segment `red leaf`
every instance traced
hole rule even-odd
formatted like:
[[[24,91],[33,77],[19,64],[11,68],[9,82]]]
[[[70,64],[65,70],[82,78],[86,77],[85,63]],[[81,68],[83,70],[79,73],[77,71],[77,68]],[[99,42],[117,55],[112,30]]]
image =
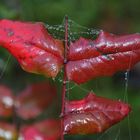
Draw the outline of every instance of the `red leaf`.
[[[20,137],[24,140],[33,140],[37,139],[41,140],[39,139],[44,140],[59,140],[60,134],[60,121],[56,120],[46,120],[41,122],[40,122],[33,125],[27,126],[22,128],[21,131]]]
[[[66,68],[68,79],[73,81],[79,84],[87,81],[93,78],[104,76],[109,76],[114,74],[115,72],[129,69],[140,60],[140,35],[138,34],[126,35],[122,36],[118,36],[101,31],[97,39],[92,41],[92,40],[81,38],[75,42],[70,44],[70,51],[68,55],[68,62]],[[24,69],[29,72],[38,73],[46,75],[50,77],[54,77],[57,75],[63,64],[63,43],[59,40],[57,40],[50,36],[42,23],[28,23],[15,21],[5,20],[0,20],[0,44],[9,50],[17,59],[23,68]]]
[[[102,76],[110,76],[114,74],[115,72],[129,69],[135,64],[140,61],[140,34],[136,34],[128,35],[118,36],[102,31],[101,31],[97,39],[93,41],[88,39],[81,38],[77,41],[73,43],[72,42],[70,46],[69,57],[69,61],[66,67],[68,79],[73,81],[79,84],[87,81],[93,78],[99,77]]]
[[[87,96],[87,97],[81,100],[77,101],[67,101],[66,104],[66,109],[64,117],[64,133],[67,134],[82,134],[99,133],[104,131],[113,125],[119,122],[127,116],[130,111],[130,107],[126,104],[123,103],[119,101],[115,101],[97,96],[91,93]]]
[[[14,97],[12,91],[7,87],[3,85],[0,85],[0,117],[10,117],[11,116],[13,112],[14,102]]]
[[[55,86],[50,84],[51,83],[43,82],[41,83],[39,83],[33,84],[29,86],[20,93],[16,100],[16,106],[17,114],[24,119],[30,119],[35,117],[42,113],[43,110],[47,109],[47,108],[52,102],[56,95],[56,90]]]
[[[59,71],[62,66],[63,62],[63,44],[60,40],[56,40],[49,35],[45,27],[42,23],[31,23],[15,21],[5,20],[0,20],[0,45],[2,45],[11,52],[11,53],[19,62],[23,69],[29,72],[37,73],[45,75],[51,77],[55,77]]]
[[[14,125],[10,125],[10,124],[4,122],[0,122],[0,140],[16,140],[17,138],[17,133],[16,129]]]

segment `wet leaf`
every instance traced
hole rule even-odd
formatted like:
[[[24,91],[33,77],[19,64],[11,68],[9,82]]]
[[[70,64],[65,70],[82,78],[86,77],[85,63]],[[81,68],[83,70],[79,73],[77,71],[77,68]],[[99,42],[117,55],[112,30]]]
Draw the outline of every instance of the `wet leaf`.
[[[0,20],[0,45],[1,45],[7,49],[18,61],[23,69],[29,72],[42,74],[49,77],[55,77],[59,71],[62,66],[63,62],[63,43],[60,41],[55,39],[48,34],[47,30],[43,24],[44,23],[34,23],[24,22],[5,20]]]
[[[96,40],[92,40],[83,38],[82,37],[78,40],[70,44],[70,47],[68,55],[68,62],[66,68],[68,79],[73,81],[79,84],[87,81],[94,78],[104,76],[110,76],[119,71],[123,71],[132,68],[140,59],[140,34],[125,35],[117,36],[103,31],[102,30]],[[16,57],[23,69],[29,72],[38,73],[45,75],[49,77],[55,77],[60,70],[63,64],[64,47],[62,41],[55,39],[48,33],[46,27],[41,23],[34,23],[24,22],[5,20],[0,20],[0,44],[4,46],[7,49]]]
[[[68,59],[69,61],[66,67],[68,79],[73,81],[79,84],[87,81],[94,78],[104,76],[110,76],[119,71],[123,71],[132,68],[136,63],[140,61],[140,34],[123,35],[121,36],[114,35],[103,31],[102,30],[96,40],[93,40],[81,38],[73,43],[71,43],[70,48]]]
[[[26,126],[21,129],[20,138],[23,140],[39,140],[37,139],[42,140],[59,140],[60,134],[60,121],[56,120],[52,120],[54,119],[50,120],[47,120],[37,123],[33,125]]]
[[[16,129],[14,125],[10,125],[10,124],[4,122],[0,122],[0,140],[16,140],[17,138],[17,133]]]
[[[14,97],[12,91],[7,87],[3,85],[0,85],[0,117],[11,117],[13,113],[14,103]]]
[[[89,95],[85,98],[81,100],[75,101],[67,101],[66,103],[64,119],[64,133],[67,134],[90,134],[99,133],[104,131],[109,128],[113,125],[119,122],[127,116],[130,111],[130,109],[129,105],[126,104],[119,101],[115,101],[110,99],[108,99],[101,97],[96,96],[95,94],[89,93]]]
[[[17,113],[21,118],[25,119],[29,119],[34,118],[41,114],[52,102],[56,96],[56,90],[55,86],[50,84],[51,83],[45,82],[39,82],[41,83],[37,83],[30,85],[26,88],[20,93],[19,92],[19,96],[17,96],[16,103],[16,109]]]

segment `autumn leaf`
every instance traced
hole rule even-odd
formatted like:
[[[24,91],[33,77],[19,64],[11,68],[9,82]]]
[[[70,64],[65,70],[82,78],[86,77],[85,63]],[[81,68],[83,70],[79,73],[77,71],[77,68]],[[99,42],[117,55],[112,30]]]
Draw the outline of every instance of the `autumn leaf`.
[[[48,107],[52,102],[56,96],[56,90],[55,86],[50,84],[51,83],[45,82],[41,82],[39,83],[35,83],[28,86],[22,91],[19,94],[16,99],[16,101],[15,105],[17,115],[24,119],[29,119],[34,118],[41,114],[44,110],[48,108]]]
[[[37,139],[41,140],[39,139],[44,140],[59,140],[60,138],[60,122],[61,121],[57,120],[49,119],[51,120],[46,120],[36,123],[32,125],[28,125],[21,128],[20,135],[19,139],[20,137],[23,140],[33,140]]]
[[[140,61],[140,34],[125,35],[119,36],[114,35],[100,30],[99,36],[94,40],[82,38],[82,37],[74,42],[70,42],[69,50],[68,55],[68,60],[66,66],[66,70],[68,79],[80,84],[97,77],[106,76],[110,76],[119,71],[123,71],[132,68],[136,63]],[[0,20],[0,44],[10,51],[16,58],[19,62],[23,69],[29,72],[37,73],[42,74],[49,77],[55,77],[63,66],[64,47],[62,41],[55,39],[48,33],[46,27],[41,23],[34,23],[24,22],[5,20]]]
[[[6,123],[7,122],[0,122],[0,140],[16,140],[17,138],[17,134],[16,127],[14,125]]]
[[[104,131],[113,125],[119,122],[127,116],[131,109],[130,109],[129,105],[126,104],[119,101],[116,101],[97,96],[95,94],[91,93],[89,93],[87,97],[81,100],[75,101],[67,101],[66,103],[65,110],[65,114],[63,119],[64,121],[64,134],[90,134],[99,133]]]
[[[13,113],[14,103],[15,100],[13,99],[15,99],[13,94],[11,90],[9,90],[11,89],[3,85],[0,85],[0,117],[11,117]]]
[[[35,23],[25,22],[6,20],[0,20],[0,45],[1,45],[7,49],[18,61],[23,69],[26,71],[34,73],[42,74],[49,77],[55,77],[61,68],[63,63],[63,43],[59,40],[53,38],[47,31],[47,30],[43,24],[44,23]]]
[[[99,36],[94,40],[82,38],[74,42],[70,42],[67,44],[67,26],[65,26],[66,31],[65,38],[65,55],[64,50],[63,42],[59,40],[55,39],[48,33],[46,27],[41,23],[34,23],[5,20],[0,20],[0,45],[8,49],[11,54],[18,60],[22,68],[27,71],[30,72],[42,74],[49,77],[55,77],[58,73],[64,64],[63,96],[62,97],[62,114],[65,114],[62,118],[64,122],[64,134],[82,134],[99,133],[104,131],[109,128],[113,125],[119,122],[127,116],[131,109],[128,105],[119,101],[115,101],[97,96],[91,93],[85,98],[81,100],[77,101],[66,101],[66,105],[63,110],[63,105],[65,102],[66,80],[70,80],[80,84],[97,77],[105,76],[109,76],[119,71],[123,71],[132,68],[136,63],[140,61],[140,34],[135,34],[129,35],[117,36],[100,30]],[[36,116],[40,114],[42,110],[48,106],[48,105],[54,96],[46,94],[42,91],[43,87],[39,89],[39,93],[36,86],[34,86],[24,91],[17,97],[16,104],[15,108],[18,115],[24,119],[28,119]],[[47,140],[48,136],[43,135],[47,133],[51,127],[50,126],[44,129],[44,126],[36,125],[23,130],[23,134],[26,138],[24,139],[34,139],[34,136],[41,135],[41,138]],[[69,49],[66,47],[70,43]],[[56,140],[52,138],[48,140]],[[43,97],[40,92],[42,92]],[[65,59],[62,57],[65,56]],[[54,137],[53,133],[51,133]]]
[[[70,45],[68,57],[68,62],[66,67],[68,79],[73,81],[79,84],[83,83],[89,80],[97,77],[106,76],[110,76],[119,71],[123,71],[132,68],[136,63],[140,61],[140,34],[122,35],[120,36],[114,35],[103,31],[102,30],[96,40],[86,39],[81,37],[80,39],[73,42]]]
[[[23,125],[19,131],[19,135],[18,133],[15,126],[13,124],[9,124],[5,122],[0,122],[0,140],[15,140],[19,139],[26,140],[35,140],[39,139],[44,140],[59,140],[60,136],[60,121],[58,120],[53,119],[50,119],[46,120],[39,122],[36,123],[31,125]]]

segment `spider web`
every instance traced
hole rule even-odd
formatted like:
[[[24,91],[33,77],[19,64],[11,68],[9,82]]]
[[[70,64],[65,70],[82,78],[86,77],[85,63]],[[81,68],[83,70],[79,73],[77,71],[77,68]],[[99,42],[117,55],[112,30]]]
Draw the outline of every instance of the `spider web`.
[[[98,35],[100,31],[99,29],[94,29],[85,27],[78,24],[72,20],[70,19],[68,19],[68,42],[72,42],[75,41],[81,37],[89,38],[92,39],[96,39],[96,38]],[[46,24],[46,27],[50,34],[54,36],[53,37],[60,40],[65,41],[64,39],[65,37],[64,38],[65,34],[65,24],[64,19],[62,23],[63,24],[57,25],[52,25]]]
[[[96,39],[100,31],[99,29],[88,28],[84,26],[78,24],[74,21],[70,19],[68,19],[68,41],[69,45],[70,43],[75,41],[79,39],[81,37],[93,39],[93,40]],[[51,35],[56,39],[58,39],[62,41],[65,41],[65,18],[62,23],[58,25],[52,25],[46,24],[46,28]],[[80,86],[79,85],[69,81],[67,81],[67,94],[66,94],[68,101],[71,97],[70,96],[70,91],[71,91],[75,88],[82,90],[80,91],[84,93],[83,96],[83,97],[92,90],[89,90]],[[52,80],[58,81],[58,82],[62,83],[63,72],[61,70],[59,76]],[[75,97],[74,95],[73,98]],[[82,96],[78,96],[81,97],[82,97]]]
[[[94,40],[95,39],[96,39],[100,31],[101,30],[97,29],[88,28],[84,26],[82,26],[73,21],[74,20],[69,19],[68,22],[68,43],[73,42],[82,37]],[[94,89],[90,88],[92,89],[86,88],[88,87],[87,84],[80,86],[72,82],[68,81],[67,82],[67,92],[66,96],[68,100],[73,99],[75,99],[76,96],[73,95],[75,94],[76,94],[78,88],[78,92],[84,93],[79,96],[80,98],[85,97],[85,95],[93,90],[94,92]],[[65,28],[64,19],[61,25],[55,25],[51,26],[47,24],[46,23],[46,27],[50,34],[53,35],[54,38],[59,39],[63,41],[65,41],[64,38],[65,32]],[[96,140],[103,140],[107,137],[108,140],[110,134],[111,136],[113,131],[115,131],[116,134],[114,134],[114,140],[121,140],[121,124],[118,124],[118,125],[109,129],[103,133],[98,135],[97,134]],[[130,69],[129,69],[123,74],[125,75],[124,78],[125,83],[124,90],[124,94],[121,100],[127,103],[129,103],[128,96],[128,91],[129,73]],[[127,119],[127,124],[129,136],[129,140],[132,140],[131,124],[130,120],[130,116],[128,116]],[[63,76],[62,70],[58,79],[55,80],[58,81],[61,83],[62,83],[62,74]],[[131,66],[132,57],[131,59],[130,57],[130,61],[129,65]],[[74,93],[74,94],[72,94],[73,98],[71,97],[71,93]],[[97,85],[98,87],[98,84]]]
[[[97,29],[88,28],[84,26],[82,26],[73,21],[74,20],[69,19],[68,22],[68,43],[73,42],[82,37],[90,39],[96,39],[100,31],[101,30]],[[64,19],[61,25],[57,25],[51,26],[47,24],[46,25],[47,28],[50,34],[51,34],[57,39],[61,39],[59,40],[65,41],[64,39],[65,31]],[[69,81],[67,81],[67,92],[66,96],[69,101],[72,92],[70,92],[76,88],[77,88],[83,93],[83,97],[88,93],[92,91],[92,89],[89,90],[87,87],[88,86],[81,86]],[[124,90],[124,94],[122,100],[123,101],[127,103],[129,103],[128,96],[128,88],[129,74],[129,70],[131,69],[129,69],[123,74],[125,75],[124,79],[125,83]],[[121,124],[119,124],[118,124],[116,129],[115,127],[116,134],[114,136],[114,140],[120,140],[121,138]],[[97,136],[96,140],[104,140],[105,136],[110,134],[114,127],[110,129],[109,129],[102,134],[101,134],[98,136]],[[131,124],[130,120],[130,116],[128,116],[127,119],[127,124],[129,136],[129,140],[132,140]],[[62,73],[61,71],[61,75],[58,80],[60,82],[62,82]],[[130,57],[130,61],[129,65],[131,66],[132,57],[131,59]]]
[[[99,29],[94,29],[85,27],[80,25],[73,21],[74,20],[69,19],[68,22],[68,36],[69,36],[68,40],[69,42],[73,42],[80,38],[81,37],[93,39],[96,39],[100,31]],[[72,99],[71,94],[73,90],[83,93],[83,94],[80,95],[80,99],[83,95],[83,98],[85,95],[93,90],[93,91],[95,90],[91,88],[90,90],[87,85],[87,84],[80,86],[72,82],[68,81],[67,82],[67,100]],[[63,41],[65,41],[64,38],[65,31],[64,26],[64,21],[59,25],[52,25],[46,24],[46,28],[48,31],[54,38],[59,39]],[[118,124],[117,128],[114,129],[114,127],[108,130],[101,134],[97,135],[96,140],[105,140],[106,136],[108,140],[108,135],[109,135],[115,130],[114,140],[121,140],[121,124]],[[128,94],[129,73],[129,69],[125,72],[124,77],[125,85],[124,89],[125,89],[124,93],[124,97],[121,99],[124,101],[128,103],[129,103]],[[3,78],[10,60],[11,59],[11,55],[9,55],[3,67],[0,72],[0,79],[2,79]],[[132,140],[132,136],[131,127],[130,117],[128,115],[127,120],[127,124],[129,136],[129,140]],[[62,83],[62,79],[63,73],[61,70],[59,75],[56,79],[52,79],[59,82]],[[132,57],[131,59],[130,57],[130,67],[131,65]],[[78,94],[76,93],[72,94],[73,97],[74,98],[77,96],[73,96],[74,94]],[[97,87],[99,84],[100,83],[97,83]],[[99,91],[101,90],[99,89],[98,89]]]

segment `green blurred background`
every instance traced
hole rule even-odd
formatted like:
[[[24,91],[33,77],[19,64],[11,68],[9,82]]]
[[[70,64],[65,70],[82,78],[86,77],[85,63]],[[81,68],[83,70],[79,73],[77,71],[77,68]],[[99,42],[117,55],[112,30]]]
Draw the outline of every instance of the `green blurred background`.
[[[50,25],[61,24],[65,15],[68,15],[70,19],[83,26],[91,28],[95,28],[106,30],[106,31],[118,34],[126,34],[131,33],[140,32],[140,0],[76,0],[0,0],[0,19],[4,18],[20,20],[29,21],[41,21]],[[66,136],[66,140],[131,140],[140,140],[140,76],[140,64],[137,64],[129,73],[128,82],[128,86],[126,90],[126,86],[125,72],[121,72],[111,77],[102,78],[94,79],[87,83],[80,86],[80,87],[71,83],[69,87],[75,87],[70,90],[69,96],[68,94],[69,99],[78,99],[83,97],[87,94],[87,90],[90,91],[90,90],[94,91],[98,95],[114,99],[120,99],[127,102],[126,96],[128,98],[128,102],[132,107],[132,111],[129,117],[127,118],[119,124],[114,126],[110,129],[102,134],[85,136]],[[20,90],[25,86],[30,83],[37,81],[45,80],[45,77],[38,75],[27,73],[22,70],[16,60],[4,49],[0,48],[0,84],[6,84],[12,88],[16,92]],[[55,80],[48,79],[52,82],[55,82],[58,86],[58,96],[61,92],[61,87],[62,83],[60,81],[61,75]],[[57,104],[57,107],[61,107],[60,95]],[[58,116],[60,109],[59,108],[57,114]]]

